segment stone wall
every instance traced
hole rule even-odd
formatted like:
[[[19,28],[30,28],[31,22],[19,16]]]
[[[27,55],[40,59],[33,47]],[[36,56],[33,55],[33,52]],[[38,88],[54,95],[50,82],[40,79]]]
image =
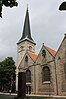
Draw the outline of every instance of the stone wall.
[[[44,46],[43,46],[40,52],[39,53],[38,57],[35,64],[37,64],[35,67],[35,73],[36,77],[35,75],[36,79],[36,94],[39,94],[37,93],[42,94],[56,94],[57,93],[56,90],[56,79],[55,75],[56,77],[55,72],[54,58],[47,50]],[[42,70],[44,66],[48,66],[50,69],[51,78],[50,82],[42,82]],[[43,59],[42,52],[43,48],[46,52],[46,58],[43,63]]]
[[[64,69],[64,66],[66,62],[66,54],[65,56],[66,52],[66,36],[65,36],[58,50],[55,58],[56,64],[57,80],[58,90],[58,95],[66,95],[66,81]]]

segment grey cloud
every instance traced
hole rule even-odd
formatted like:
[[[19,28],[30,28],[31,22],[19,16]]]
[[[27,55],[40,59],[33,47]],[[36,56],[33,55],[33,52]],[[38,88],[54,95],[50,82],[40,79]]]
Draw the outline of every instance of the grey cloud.
[[[42,43],[44,43],[48,46],[56,50],[58,49],[56,48],[58,48],[61,41],[64,36],[63,36],[66,30],[66,12],[60,12],[58,9],[59,6],[62,1],[63,0],[32,0],[28,1],[28,3],[29,11],[31,27],[32,35],[36,43],[37,43],[36,48],[36,52],[40,52],[39,51],[42,45]],[[27,1],[25,0],[19,0],[18,3],[19,1],[19,5],[16,9],[16,7],[11,9],[9,8],[4,8],[3,11],[3,17],[4,18],[0,19],[0,60],[1,60],[6,57],[9,56],[15,57],[14,58],[16,62],[17,45],[16,44],[20,38],[22,34],[23,27],[25,15],[26,10],[27,6]]]

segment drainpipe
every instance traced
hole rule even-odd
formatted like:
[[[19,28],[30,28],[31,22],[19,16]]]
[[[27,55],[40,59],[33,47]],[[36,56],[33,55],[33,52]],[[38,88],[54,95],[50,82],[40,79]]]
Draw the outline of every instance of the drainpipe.
[[[36,79],[35,76],[36,78],[35,71],[35,61],[34,63],[34,94],[36,94]]]
[[[55,58],[54,56],[54,60],[55,70],[55,74],[56,82],[56,86],[57,96],[58,94],[58,87],[57,76],[56,67],[57,69],[56,65]]]

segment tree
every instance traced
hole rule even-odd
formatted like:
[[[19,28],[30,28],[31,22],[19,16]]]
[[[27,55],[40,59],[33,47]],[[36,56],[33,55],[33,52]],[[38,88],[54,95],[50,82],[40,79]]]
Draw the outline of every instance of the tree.
[[[19,4],[15,1],[17,0],[0,0],[0,17],[2,17],[2,9],[3,5],[7,7],[10,7],[11,8],[18,5]]]
[[[4,58],[6,59],[1,62],[0,63],[0,82],[1,88],[3,91],[6,86],[7,84],[8,86],[9,87],[9,86],[13,87],[10,85],[14,84],[15,78],[15,72],[16,66],[15,68],[15,63],[12,57],[6,57],[8,58]],[[9,88],[8,88],[8,89],[9,89]]]
[[[66,1],[64,3],[63,1],[59,7],[59,10],[66,10]]]

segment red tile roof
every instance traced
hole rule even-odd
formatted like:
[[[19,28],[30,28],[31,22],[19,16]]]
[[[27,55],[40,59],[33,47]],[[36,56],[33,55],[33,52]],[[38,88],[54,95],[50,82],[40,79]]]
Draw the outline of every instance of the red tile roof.
[[[33,60],[34,61],[36,61],[37,57],[37,55],[31,52],[28,52],[28,53]]]
[[[35,54],[31,52],[28,52],[29,56],[31,57],[33,61],[36,61],[38,55]],[[56,51],[46,46],[45,46],[48,51],[54,56],[56,55]]]
[[[46,46],[45,46],[48,51],[54,56],[56,55],[56,51]]]

